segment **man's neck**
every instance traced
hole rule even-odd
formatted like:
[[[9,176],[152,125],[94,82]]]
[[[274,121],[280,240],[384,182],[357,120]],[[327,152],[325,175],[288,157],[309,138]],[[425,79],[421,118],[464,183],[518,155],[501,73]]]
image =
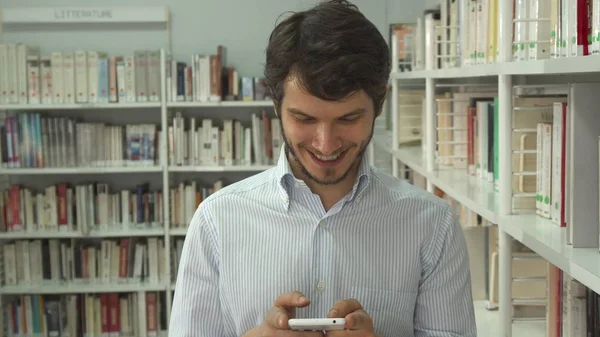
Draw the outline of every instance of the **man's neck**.
[[[288,161],[295,177],[304,181],[311,191],[319,196],[326,212],[331,208],[352,190],[358,174],[359,166],[357,165],[352,170],[343,180],[333,185],[323,185],[306,176],[296,162],[288,157]]]

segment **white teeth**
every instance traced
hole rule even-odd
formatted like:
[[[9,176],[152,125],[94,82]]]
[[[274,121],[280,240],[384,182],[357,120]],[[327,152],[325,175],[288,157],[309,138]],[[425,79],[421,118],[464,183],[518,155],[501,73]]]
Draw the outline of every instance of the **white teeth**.
[[[340,153],[337,154],[333,156],[324,156],[315,154],[315,155],[319,160],[324,161],[332,161],[337,160],[340,155]]]

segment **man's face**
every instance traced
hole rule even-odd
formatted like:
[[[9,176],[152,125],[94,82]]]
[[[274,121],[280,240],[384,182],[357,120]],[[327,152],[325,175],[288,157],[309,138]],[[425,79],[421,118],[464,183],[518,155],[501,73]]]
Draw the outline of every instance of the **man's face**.
[[[306,177],[322,185],[333,185],[349,179],[355,179],[356,170],[365,152],[373,132],[375,114],[371,98],[362,90],[352,94],[341,101],[325,101],[311,95],[303,90],[294,79],[286,81],[284,88],[284,95],[279,113],[284,139],[287,146],[288,157],[292,167],[299,168]]]

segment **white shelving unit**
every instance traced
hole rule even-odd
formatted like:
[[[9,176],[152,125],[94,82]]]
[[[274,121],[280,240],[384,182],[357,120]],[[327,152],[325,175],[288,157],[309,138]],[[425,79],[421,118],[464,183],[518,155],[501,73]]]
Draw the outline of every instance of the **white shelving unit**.
[[[174,166],[168,164],[167,146],[168,142],[167,129],[175,112],[184,111],[185,116],[201,117],[207,115],[215,120],[228,116],[239,117],[246,127],[252,113],[259,113],[263,108],[272,116],[273,103],[269,101],[169,102],[166,97],[166,56],[170,49],[169,15],[167,7],[134,8],[120,7],[114,9],[113,21],[124,23],[165,24],[167,29],[167,46],[160,51],[160,101],[144,103],[49,104],[0,104],[0,115],[27,112],[37,112],[86,118],[92,116],[95,121],[107,121],[116,124],[122,123],[121,117],[131,120],[146,122],[151,121],[162,131],[161,136],[160,161],[157,165],[29,168],[0,168],[0,187],[4,188],[12,183],[32,182],[38,189],[59,182],[83,182],[99,180],[129,186],[133,183],[149,182],[154,190],[162,192],[162,216],[164,221],[158,226],[136,227],[125,229],[95,229],[87,233],[72,231],[0,232],[0,245],[13,240],[37,240],[56,239],[65,240],[156,237],[164,239],[165,261],[167,279],[154,284],[116,281],[111,283],[93,282],[56,283],[44,282],[40,284],[0,285],[0,306],[3,306],[3,296],[66,294],[164,292],[167,324],[170,316],[174,284],[171,275],[177,261],[171,261],[171,247],[176,239],[182,239],[186,234],[188,228],[171,228],[170,217],[170,191],[176,182],[190,180],[214,181],[227,176],[227,182],[232,182],[268,169],[274,165],[224,165],[202,166]],[[17,24],[56,23],[48,18],[55,9],[47,8],[41,10],[11,9],[3,10],[4,24]],[[111,23],[112,21],[93,20],[94,23]],[[84,24],[89,21],[71,21],[65,22]],[[166,331],[158,331],[159,335],[166,335]]]
[[[454,68],[435,69],[434,65],[436,45],[433,20],[425,18],[425,69],[408,72],[398,72],[394,65],[391,78],[392,84],[393,127],[392,139],[397,139],[398,126],[397,111],[398,107],[397,98],[399,85],[424,83],[426,88],[425,128],[423,134],[424,150],[420,145],[412,147],[400,147],[396,140],[391,145],[381,144],[382,149],[387,147],[393,157],[393,172],[397,175],[400,164],[406,165],[427,179],[427,190],[433,193],[435,185],[458,201],[499,227],[499,284],[500,336],[511,337],[513,332],[511,274],[512,258],[511,241],[516,239],[546,260],[597,293],[600,293],[600,255],[598,247],[588,248],[575,248],[567,242],[568,227],[559,227],[550,220],[531,214],[514,214],[511,206],[512,192],[512,159],[511,137],[512,133],[513,85],[529,80],[537,84],[556,80],[556,75],[561,75],[558,81],[562,83],[578,83],[584,75],[600,74],[600,55],[595,55],[517,62],[512,60],[513,0],[498,0],[498,42],[499,54],[496,63],[481,64]],[[467,175],[464,169],[438,168],[435,161],[436,143],[436,84],[453,82],[460,83],[481,79],[497,81],[499,108],[499,189],[495,190],[493,183]],[[598,148],[592,151],[594,160],[598,161]],[[599,186],[589,186],[591,190]]]

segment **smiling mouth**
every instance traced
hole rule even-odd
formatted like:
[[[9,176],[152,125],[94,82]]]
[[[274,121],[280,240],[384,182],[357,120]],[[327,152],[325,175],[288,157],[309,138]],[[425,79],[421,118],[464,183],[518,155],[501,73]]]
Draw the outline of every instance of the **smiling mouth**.
[[[313,152],[309,151],[308,151],[310,155],[314,162],[321,166],[326,167],[330,167],[338,165],[344,158],[348,151],[349,150],[345,150],[343,151],[338,153],[334,155],[326,156],[314,154]]]

